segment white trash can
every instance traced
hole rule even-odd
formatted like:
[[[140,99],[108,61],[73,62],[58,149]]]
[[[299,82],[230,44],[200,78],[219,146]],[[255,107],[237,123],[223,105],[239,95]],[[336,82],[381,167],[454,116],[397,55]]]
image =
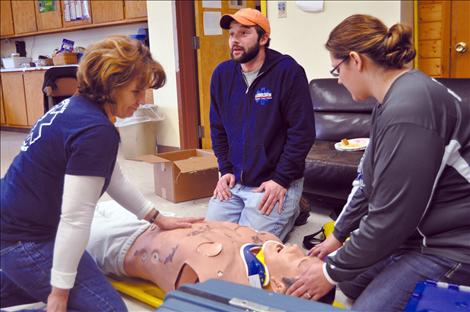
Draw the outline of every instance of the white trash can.
[[[120,133],[121,143],[121,152],[126,159],[131,159],[138,156],[149,154],[155,154],[157,151],[157,122],[163,119],[162,115],[158,110],[157,105],[146,104],[139,107],[139,108],[131,117],[123,119],[117,118],[115,125]]]

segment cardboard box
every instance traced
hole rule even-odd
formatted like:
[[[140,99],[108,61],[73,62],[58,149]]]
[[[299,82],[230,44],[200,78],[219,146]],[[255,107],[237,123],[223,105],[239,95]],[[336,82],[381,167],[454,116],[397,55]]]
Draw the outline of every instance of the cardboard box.
[[[135,158],[139,160],[154,164],[154,177],[155,193],[161,197],[176,203],[178,202],[212,196],[218,180],[218,169],[217,160],[213,153],[208,150],[191,149],[172,152],[162,153],[155,155],[146,155]]]
[[[61,52],[53,56],[53,64],[56,65],[76,64],[78,63],[78,61],[77,54],[72,52]]]

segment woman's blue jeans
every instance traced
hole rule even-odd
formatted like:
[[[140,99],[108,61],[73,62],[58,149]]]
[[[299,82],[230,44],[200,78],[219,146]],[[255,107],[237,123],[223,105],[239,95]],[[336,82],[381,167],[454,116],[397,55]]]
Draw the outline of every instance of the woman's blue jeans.
[[[45,242],[24,242],[8,243],[2,242],[2,249],[0,253],[0,263],[1,269],[0,273],[1,285],[1,307],[5,307],[41,301],[46,303],[51,290],[50,279],[52,264],[54,241]],[[128,311],[121,297],[113,288],[101,272],[89,254],[85,252],[80,261],[74,287],[70,291],[67,310],[88,311]]]
[[[339,287],[344,294],[355,301],[352,307],[353,311],[403,311],[412,293],[417,282],[425,280],[439,281],[461,285],[470,285],[470,264],[459,263],[446,258],[423,254],[417,251],[402,251],[394,254],[377,263],[351,281],[340,283]]]

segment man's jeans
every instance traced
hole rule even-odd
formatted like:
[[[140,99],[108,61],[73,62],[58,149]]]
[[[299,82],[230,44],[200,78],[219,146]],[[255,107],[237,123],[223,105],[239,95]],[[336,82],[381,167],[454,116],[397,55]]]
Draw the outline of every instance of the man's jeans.
[[[0,252],[1,304],[1,308],[10,306],[41,301],[46,303],[48,295],[51,291],[50,278],[52,264],[54,241],[47,242],[19,242],[8,245],[2,242],[4,247]],[[70,291],[67,310],[90,311],[127,311],[126,307],[121,297],[112,287],[98,268],[89,254],[85,252],[80,261],[74,287]]]
[[[231,190],[232,196],[230,199],[224,201],[214,198],[210,199],[206,219],[209,220],[227,221],[250,227],[256,230],[269,232],[277,236],[283,241],[287,235],[291,230],[299,213],[299,203],[303,188],[303,178],[292,182],[286,194],[282,212],[279,214],[278,203],[274,207],[270,215],[262,215],[257,207],[264,196],[264,192],[253,192],[257,187],[248,187],[237,183]]]
[[[426,255],[416,251],[404,251],[388,257],[374,265],[351,281],[340,283],[339,287],[344,294],[355,301],[351,310],[360,311],[403,311],[412,293],[417,282],[425,280],[439,281],[461,285],[470,285],[470,264],[464,264],[444,258],[431,255]]]

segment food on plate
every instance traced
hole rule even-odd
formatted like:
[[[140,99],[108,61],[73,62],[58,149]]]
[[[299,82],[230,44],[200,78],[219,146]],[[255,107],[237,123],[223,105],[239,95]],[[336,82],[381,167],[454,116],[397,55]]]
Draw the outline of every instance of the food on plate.
[[[345,138],[335,144],[335,149],[339,150],[340,151],[354,151],[365,150],[369,142],[369,138],[361,138],[347,139]]]

